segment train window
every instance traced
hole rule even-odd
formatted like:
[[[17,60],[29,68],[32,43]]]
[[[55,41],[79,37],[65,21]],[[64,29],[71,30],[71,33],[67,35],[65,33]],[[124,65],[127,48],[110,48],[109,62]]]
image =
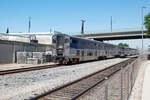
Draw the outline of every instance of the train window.
[[[65,39],[65,43],[69,43],[69,39]]]
[[[81,39],[80,44],[85,45],[87,45],[87,42],[86,41],[82,41]]]
[[[95,51],[95,56],[97,56],[97,51]]]
[[[94,53],[90,52],[90,56],[93,56],[93,54]]]
[[[89,42],[88,45],[92,47],[93,45],[94,44]]]
[[[79,56],[80,56],[80,50],[77,50],[76,55]]]
[[[55,43],[56,43],[56,39],[53,39],[52,42]]]
[[[97,49],[99,46],[98,42],[96,45]]]
[[[90,44],[94,47],[95,45],[95,43]]]
[[[72,43],[75,44],[79,43],[78,42],[77,40],[72,39]]]
[[[90,56],[90,52],[88,50],[87,55],[88,56]]]
[[[58,41],[62,41],[63,39],[63,37],[62,36],[58,36],[57,39]]]
[[[107,51],[105,52],[106,54],[107,56]]]
[[[82,51],[82,56],[84,56],[84,51]]]
[[[87,54],[87,56],[93,56],[93,54],[90,50]]]

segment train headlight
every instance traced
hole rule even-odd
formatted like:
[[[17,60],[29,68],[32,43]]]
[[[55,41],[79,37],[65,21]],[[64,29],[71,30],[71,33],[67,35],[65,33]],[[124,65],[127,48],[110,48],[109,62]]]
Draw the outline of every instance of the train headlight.
[[[53,54],[53,56],[56,56],[56,54]]]
[[[64,53],[63,56],[66,56],[66,53]]]
[[[57,48],[62,49],[63,49],[63,46],[61,45]]]

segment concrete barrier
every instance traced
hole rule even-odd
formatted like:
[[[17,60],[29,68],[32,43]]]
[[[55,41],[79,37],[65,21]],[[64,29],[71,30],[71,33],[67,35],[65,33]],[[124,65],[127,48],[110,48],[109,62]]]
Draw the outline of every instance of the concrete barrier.
[[[20,64],[26,64],[27,63],[27,59],[30,58],[34,57],[33,56],[33,53],[31,52],[17,52],[17,63]]]
[[[17,52],[17,63],[20,64],[42,64],[50,61],[52,59],[50,59],[48,54],[47,56],[45,52]]]
[[[7,40],[0,40],[0,64],[16,63],[17,59],[17,52],[41,52],[50,51],[51,49],[51,45],[39,44],[32,44],[24,42],[9,41]]]
[[[147,54],[147,60],[150,60],[150,54]]]

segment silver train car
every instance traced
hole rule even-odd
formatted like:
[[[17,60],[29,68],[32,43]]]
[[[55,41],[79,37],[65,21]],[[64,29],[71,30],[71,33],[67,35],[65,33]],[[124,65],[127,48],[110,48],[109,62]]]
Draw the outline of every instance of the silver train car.
[[[54,62],[56,62],[60,64],[64,64],[77,63],[83,61],[96,60],[108,58],[118,57],[130,55],[133,55],[133,52],[136,52],[136,49],[132,50],[131,49],[131,48],[120,47],[115,45],[105,43],[93,40],[83,39],[84,38],[75,37],[64,34],[54,34],[52,37],[52,55]],[[132,53],[130,52],[131,50],[132,52]]]

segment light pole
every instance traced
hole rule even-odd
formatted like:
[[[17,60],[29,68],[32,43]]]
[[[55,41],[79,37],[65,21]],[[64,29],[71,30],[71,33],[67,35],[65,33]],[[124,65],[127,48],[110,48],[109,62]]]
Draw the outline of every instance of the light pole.
[[[111,15],[110,20],[111,31],[112,33],[112,17]]]
[[[85,20],[80,20],[82,21],[81,30],[81,34],[84,34],[84,26]]]
[[[29,17],[29,21],[28,32],[29,34],[31,31],[31,17]]]
[[[142,59],[143,57],[144,50],[143,41],[144,29],[144,18],[143,9],[148,8],[144,6],[142,6],[141,11],[142,23],[142,31],[141,29],[142,35]]]

